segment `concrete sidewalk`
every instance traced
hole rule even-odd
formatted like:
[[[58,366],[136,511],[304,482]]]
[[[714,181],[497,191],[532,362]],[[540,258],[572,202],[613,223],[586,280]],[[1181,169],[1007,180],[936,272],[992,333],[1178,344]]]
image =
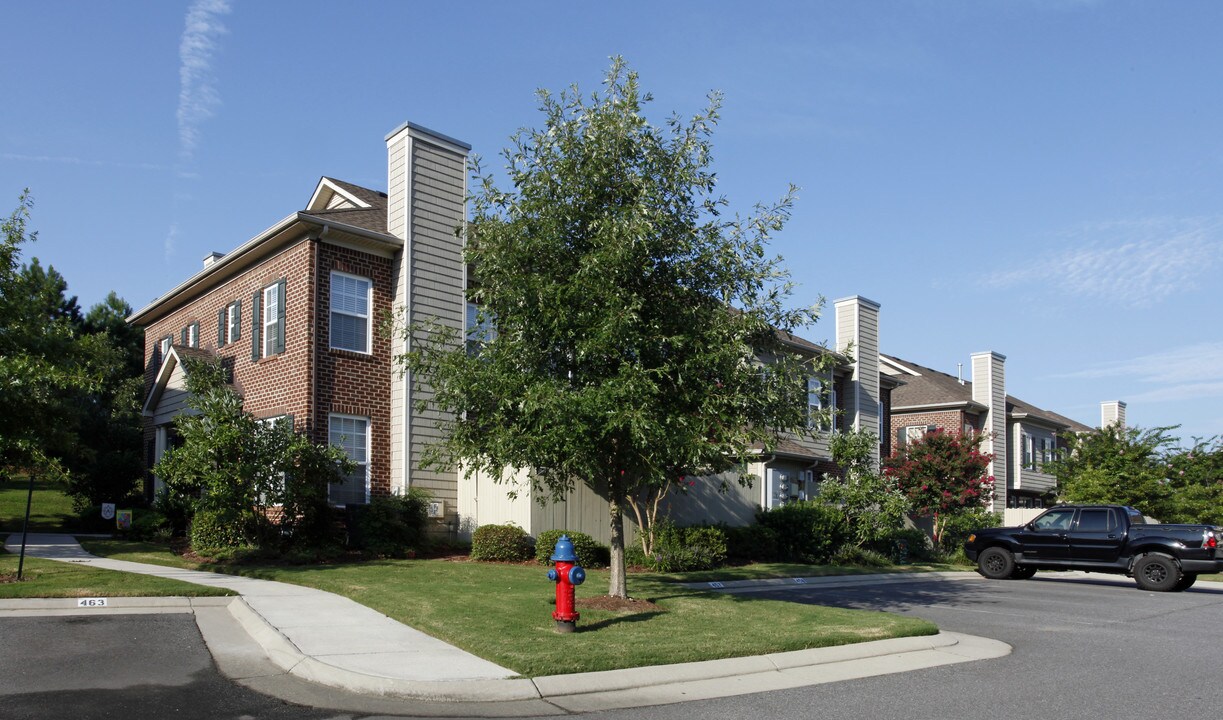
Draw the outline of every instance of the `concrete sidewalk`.
[[[26,555],[225,588],[241,594],[235,598],[112,598],[105,609],[77,609],[75,599],[0,600],[0,617],[8,615],[127,612],[192,612],[222,673],[254,689],[296,703],[356,712],[451,716],[505,716],[542,715],[661,704],[781,689],[1005,656],[1012,649],[1002,642],[950,633],[759,656],[674,665],[528,679],[418,631],[344,597],[314,589],[277,582],[99,558],[85,552],[71,535],[30,535]],[[846,584],[847,577],[811,578],[801,584]],[[6,549],[18,552],[20,536],[11,534]],[[857,581],[871,584],[869,575]]]

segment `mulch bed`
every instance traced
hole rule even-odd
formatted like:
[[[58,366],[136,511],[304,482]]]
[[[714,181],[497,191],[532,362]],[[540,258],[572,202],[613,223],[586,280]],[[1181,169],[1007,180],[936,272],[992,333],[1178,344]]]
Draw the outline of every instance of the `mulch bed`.
[[[15,573],[10,573],[8,574],[0,574],[0,584],[13,583],[18,582],[18,579]]]

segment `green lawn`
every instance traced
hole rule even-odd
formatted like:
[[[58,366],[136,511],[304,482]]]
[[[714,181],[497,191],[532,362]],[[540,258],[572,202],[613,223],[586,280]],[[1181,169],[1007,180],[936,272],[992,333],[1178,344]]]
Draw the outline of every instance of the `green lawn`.
[[[58,597],[62,598],[87,597],[213,596],[232,595],[230,591],[166,579],[107,570],[76,564],[26,557],[23,570],[23,579],[19,582],[14,580],[19,560],[18,555],[0,551],[0,599]]]
[[[939,571],[962,571],[969,568],[953,564],[935,563],[900,565],[881,567],[830,565],[813,565],[786,563],[754,563],[749,565],[719,568],[714,570],[669,574],[658,578],[665,582],[678,582],[682,583],[699,582],[775,579],[779,578],[812,577],[890,573],[913,573]]]
[[[570,635],[555,634],[552,613],[553,586],[543,566],[490,564],[441,560],[388,560],[320,566],[246,566],[215,569],[313,587],[341,594],[410,625],[527,676],[581,672],[751,655],[938,632],[933,623],[894,614],[849,610],[686,590],[656,575],[632,575],[629,579],[630,595],[656,603],[659,607],[619,611],[581,609],[580,632]],[[88,551],[126,560],[183,566],[182,561],[157,545],[89,540],[85,544]],[[593,571],[578,592],[579,600],[606,593],[607,571]]]
[[[49,480],[35,480],[29,530],[33,532],[56,532],[76,527],[77,515],[73,512],[71,499],[63,493],[62,486]],[[28,480],[24,476],[0,482],[0,532],[21,532],[26,509],[28,489]]]

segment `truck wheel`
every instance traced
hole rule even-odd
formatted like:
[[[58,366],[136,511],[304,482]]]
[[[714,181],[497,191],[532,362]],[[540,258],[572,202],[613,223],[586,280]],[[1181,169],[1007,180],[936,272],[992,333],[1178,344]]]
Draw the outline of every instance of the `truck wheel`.
[[[1175,592],[1180,592],[1188,589],[1194,584],[1197,578],[1197,573],[1186,573],[1182,575],[1181,579],[1171,590]]]
[[[1036,568],[1020,566],[1016,566],[1010,577],[1011,579],[1024,580],[1032,578],[1037,573]]]
[[[978,566],[980,574],[987,578],[994,579],[1006,579],[1010,577],[1015,569],[1015,563],[1013,555],[1004,548],[992,547],[982,551],[978,559]]]
[[[1178,567],[1171,557],[1156,552],[1142,556],[1134,565],[1133,572],[1138,587],[1144,590],[1161,592],[1172,591],[1181,580],[1181,574]]]

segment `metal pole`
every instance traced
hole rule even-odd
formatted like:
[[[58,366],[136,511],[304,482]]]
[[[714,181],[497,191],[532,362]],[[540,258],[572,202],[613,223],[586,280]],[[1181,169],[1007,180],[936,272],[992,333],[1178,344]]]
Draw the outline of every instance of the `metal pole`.
[[[24,560],[26,549],[27,534],[32,502],[32,496],[34,485],[35,476],[32,471],[29,475],[29,480],[26,509],[22,532],[22,538],[17,575],[18,580],[22,579]]]

